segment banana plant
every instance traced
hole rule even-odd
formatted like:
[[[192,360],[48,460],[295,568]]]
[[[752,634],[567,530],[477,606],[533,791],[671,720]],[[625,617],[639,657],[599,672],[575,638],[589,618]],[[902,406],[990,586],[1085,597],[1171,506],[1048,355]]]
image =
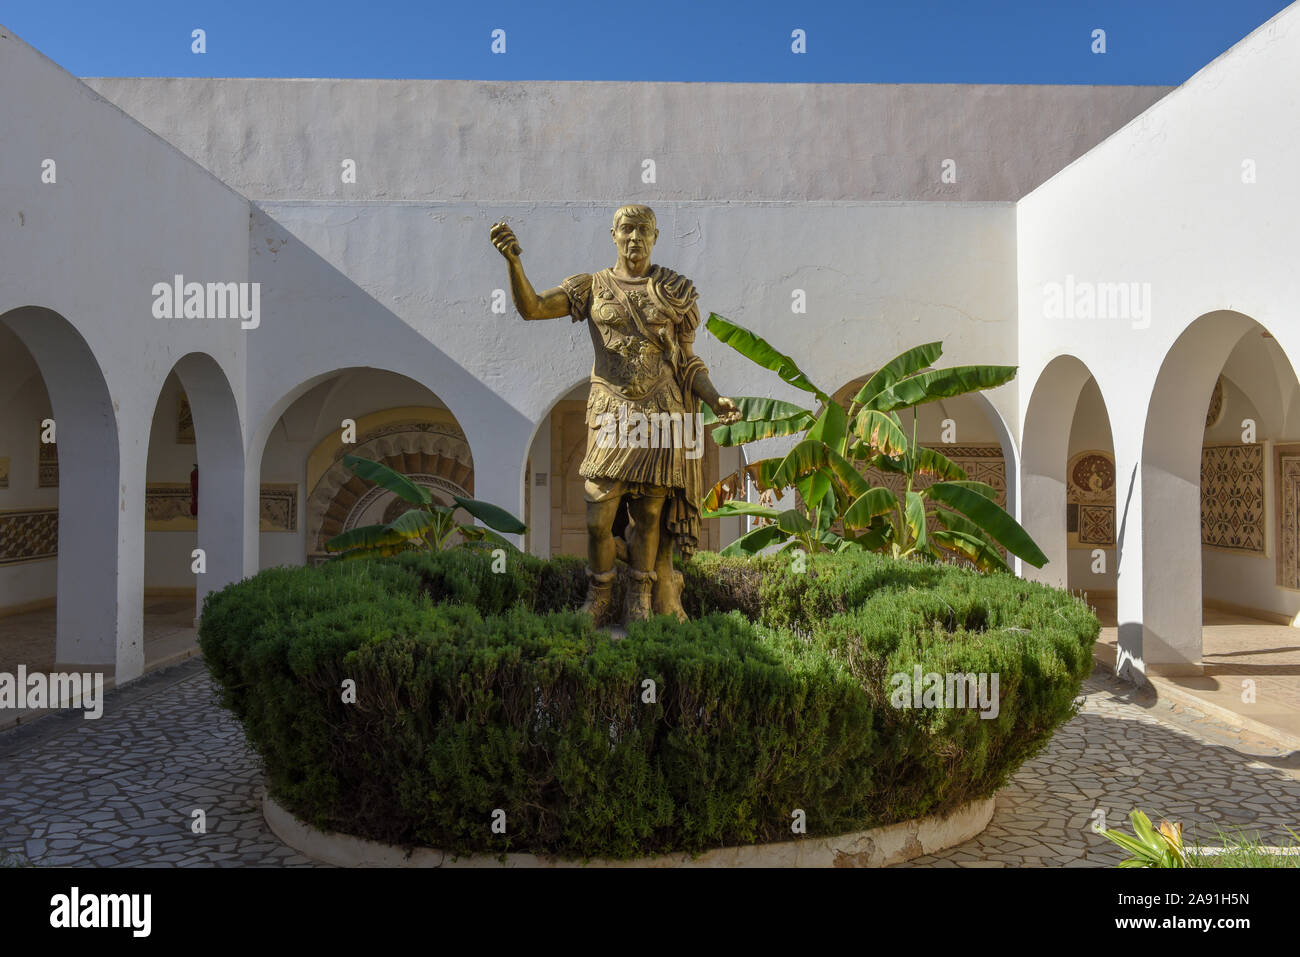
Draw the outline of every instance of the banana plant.
[[[325,543],[326,550],[339,553],[334,559],[347,559],[391,555],[408,550],[442,550],[448,548],[451,537],[458,533],[465,544],[486,542],[513,550],[516,546],[496,533],[521,534],[527,530],[524,524],[501,508],[479,500],[452,496],[456,505],[484,523],[487,527],[462,524],[455,519],[453,507],[434,504],[430,491],[381,463],[349,454],[342,462],[358,477],[377,484],[413,506],[389,524],[358,527],[340,534]]]
[[[817,400],[817,410],[770,398],[734,397],[743,418],[724,426],[707,409],[703,415],[718,446],[734,446],[774,437],[801,435],[789,454],[752,463],[743,471],[761,491],[796,489],[804,509],[782,509],[732,498],[745,484],[730,475],[705,495],[704,517],[749,516],[761,524],[722,550],[724,554],[747,555],[777,544],[810,552],[858,549],[935,562],[947,554],[986,570],[1010,571],[1002,549],[1039,568],[1048,560],[1026,531],[996,501],[996,491],[985,483],[969,480],[963,469],[937,451],[917,445],[915,414],[910,436],[898,412],[930,402],[1000,386],[1014,378],[1016,367],[971,365],[932,369],[942,352],[942,343],[932,342],[905,351],[868,376],[846,407],[812,382],[794,361],[752,332],[714,313],[707,320],[707,329],[722,342]],[[858,466],[903,475],[904,495],[867,481]],[[937,480],[924,488],[917,485],[917,476],[929,473]],[[941,527],[930,532],[931,518]]]
[[[1142,811],[1134,809],[1128,817],[1134,829],[1134,836],[1112,829],[1101,829],[1099,833],[1133,855],[1118,864],[1123,868],[1186,868],[1190,866],[1183,840],[1181,823],[1162,821],[1158,829],[1153,826],[1149,818]]]

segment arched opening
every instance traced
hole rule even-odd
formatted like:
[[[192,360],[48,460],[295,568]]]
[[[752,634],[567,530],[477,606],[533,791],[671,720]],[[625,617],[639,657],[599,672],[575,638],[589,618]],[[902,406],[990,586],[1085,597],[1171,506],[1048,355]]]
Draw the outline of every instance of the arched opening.
[[[334,536],[357,526],[390,522],[408,506],[390,493],[353,475],[342,459],[350,453],[383,463],[428,489],[439,504],[453,505],[452,496],[474,497],[474,465],[468,439],[452,411],[433,391],[404,375],[368,367],[335,371],[299,385],[282,400],[273,423],[267,425],[261,454],[258,512],[259,567],[321,563],[329,557],[324,544]],[[462,510],[457,518],[471,525],[474,519]]]
[[[149,667],[193,653],[196,647],[195,627],[205,595],[243,577],[242,517],[244,481],[244,442],[237,403],[226,376],[212,356],[194,352],[180,359],[162,383],[152,419],[146,468],[143,613],[146,661]]]
[[[546,558],[561,555],[587,556],[586,506],[583,479],[578,473],[587,445],[586,409],[590,383],[586,377],[553,403],[538,425],[528,451],[525,468],[525,524],[529,527],[524,548],[531,554]],[[702,457],[704,490],[708,490],[724,475],[736,471],[743,461],[739,448],[719,448],[706,430]],[[716,551],[740,535],[740,519],[706,519],[701,522],[699,549]],[[621,535],[629,519],[623,507],[615,521],[614,534]]]
[[[1026,576],[1085,593],[1103,618],[1114,616],[1117,567],[1117,518],[1115,453],[1108,408],[1099,385],[1086,366],[1074,356],[1063,355],[1054,359],[1039,373],[1026,409],[1022,446],[1024,498],[1022,504],[1022,522],[1050,559],[1042,570],[1025,567]]]
[[[117,416],[102,370],[83,337],[66,318],[46,308],[22,307],[0,316],[0,378],[6,393],[0,409],[0,434],[5,438],[0,465],[0,641],[0,671],[24,663],[32,671],[90,670],[114,675],[118,683],[139,676],[145,664],[137,614],[139,581],[124,581],[120,573],[119,446]]]
[[[1169,675],[1215,673],[1244,663],[1279,638],[1294,645],[1291,635],[1274,630],[1295,623],[1300,611],[1300,551],[1296,545],[1300,516],[1300,388],[1289,356],[1271,333],[1256,321],[1237,312],[1221,311],[1200,316],[1174,343],[1160,366],[1144,423],[1141,476],[1141,576],[1131,580],[1127,607],[1140,609],[1140,627],[1120,628],[1120,654],[1138,670]],[[1120,577],[1121,613],[1126,609],[1125,574]]]
[[[1075,356],[1061,355],[1048,362],[1036,380],[1023,410],[1020,521],[1049,559],[1040,570],[1021,564],[1024,577],[1061,587],[1088,587],[1095,591],[1104,590],[1105,584],[1084,576],[1080,563],[1091,575],[1093,548],[1102,548],[1113,581],[1115,563],[1102,545],[1088,540],[1104,537],[1104,531],[1091,528],[1080,538],[1078,530],[1079,506],[1086,504],[1102,507],[1108,502],[1104,489],[1094,488],[1093,472],[1110,454],[1110,485],[1114,487],[1114,453],[1106,404],[1089,369]],[[1104,512],[1094,520],[1095,513],[1086,514],[1094,523],[1104,525]],[[1079,485],[1072,479],[1071,466],[1079,469]],[[1098,458],[1089,459],[1087,453],[1104,453]]]

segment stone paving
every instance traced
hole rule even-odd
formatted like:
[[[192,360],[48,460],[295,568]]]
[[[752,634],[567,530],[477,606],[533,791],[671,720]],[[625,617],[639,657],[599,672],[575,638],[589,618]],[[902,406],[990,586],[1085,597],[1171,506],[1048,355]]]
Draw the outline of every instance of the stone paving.
[[[249,750],[234,719],[217,705],[201,659],[156,672],[110,695],[102,719],[86,722],[78,712],[62,713],[0,733],[0,857],[14,853],[40,865],[225,866],[314,866],[313,862],[282,845],[268,830],[260,814],[261,776],[257,757]],[[1058,732],[1044,753],[1027,763],[999,795],[996,814],[988,829],[974,841],[904,866],[1111,866],[1120,860],[1120,850],[1088,830],[1095,808],[1103,809],[1111,826],[1123,826],[1132,807],[1181,820],[1206,842],[1216,836],[1215,825],[1256,828],[1268,843],[1288,843],[1284,825],[1300,830],[1300,756],[1201,713],[1139,697],[1128,686],[1096,674],[1086,684],[1081,713]],[[191,833],[194,809],[206,812],[207,834]]]
[[[48,672],[54,669],[56,654],[56,609],[50,608],[0,618],[0,672],[15,673],[20,663],[30,672]],[[193,599],[147,598],[143,610],[143,632],[145,647],[146,667],[178,657],[185,651],[196,648],[196,630],[193,625],[195,603]]]

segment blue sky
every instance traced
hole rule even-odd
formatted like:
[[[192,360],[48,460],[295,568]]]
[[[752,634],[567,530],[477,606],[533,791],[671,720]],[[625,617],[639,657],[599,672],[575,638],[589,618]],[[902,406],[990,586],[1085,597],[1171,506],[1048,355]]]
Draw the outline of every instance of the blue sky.
[[[839,2],[672,0],[640,3],[528,0],[446,3],[435,0],[280,0],[77,0],[0,0],[0,22],[69,71],[80,76],[219,76],[452,78],[487,79],[1148,84],[1170,85],[1180,83],[1287,5],[1283,0],[846,0]],[[806,30],[807,53],[791,53],[791,31]],[[191,30],[206,30],[207,53],[191,52]],[[506,53],[491,53],[492,30],[505,29]],[[1106,30],[1106,53],[1091,52],[1093,29]]]

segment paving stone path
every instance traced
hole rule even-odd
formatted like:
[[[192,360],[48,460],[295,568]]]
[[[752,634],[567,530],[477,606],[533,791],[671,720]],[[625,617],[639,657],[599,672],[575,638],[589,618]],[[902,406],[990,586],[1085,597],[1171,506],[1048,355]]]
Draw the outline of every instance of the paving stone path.
[[[216,704],[203,661],[193,660],[146,677],[110,695],[102,719],[88,722],[77,712],[66,712],[0,733],[0,858],[13,853],[38,865],[229,866],[315,866],[313,862],[281,844],[266,827],[260,813],[261,777],[258,759],[245,744],[238,723]],[[1111,826],[1124,825],[1132,807],[1182,821],[1204,839],[1215,837],[1215,827],[1251,826],[1270,843],[1288,843],[1285,825],[1300,830],[1300,756],[1195,711],[1152,703],[1114,680],[1096,674],[1085,685],[1082,709],[999,795],[995,817],[984,834],[962,846],[911,862],[911,866],[1112,866],[1121,858],[1118,849],[1089,830],[1094,810],[1103,809]],[[205,811],[207,832],[198,836],[190,830],[196,808]]]

